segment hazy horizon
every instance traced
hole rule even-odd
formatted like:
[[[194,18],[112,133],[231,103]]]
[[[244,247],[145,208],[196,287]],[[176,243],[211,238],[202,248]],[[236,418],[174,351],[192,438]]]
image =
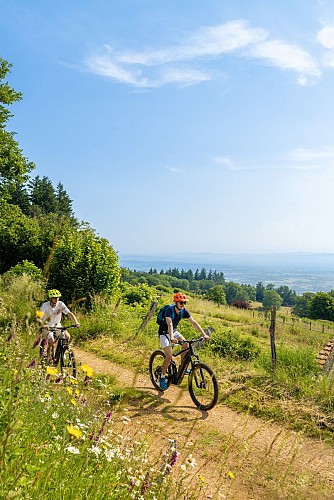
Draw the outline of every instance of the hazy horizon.
[[[226,281],[255,285],[259,282],[266,284],[273,283],[276,287],[286,285],[300,295],[306,292],[329,291],[334,289],[334,254],[298,253],[272,254],[217,254],[214,258],[205,254],[198,254],[153,255],[142,255],[126,254],[120,255],[120,265],[134,270],[147,272],[152,268],[159,272],[168,268],[189,269],[195,270],[204,268],[224,272]]]

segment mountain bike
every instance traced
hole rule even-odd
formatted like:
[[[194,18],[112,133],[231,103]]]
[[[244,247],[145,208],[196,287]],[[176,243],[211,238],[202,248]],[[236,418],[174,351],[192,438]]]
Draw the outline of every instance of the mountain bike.
[[[188,385],[188,389],[192,400],[199,409],[206,411],[212,409],[216,404],[218,399],[219,387],[217,377],[211,368],[200,360],[199,355],[195,353],[195,347],[201,346],[204,342],[204,337],[184,341],[179,341],[178,344],[188,343],[189,347],[177,353],[173,353],[173,357],[167,371],[166,376],[167,388],[172,384],[176,385],[180,385],[188,369],[190,367]],[[161,392],[160,383],[160,378],[165,355],[164,351],[159,349],[153,352],[149,361],[149,369],[150,377],[154,387]],[[183,354],[185,354],[178,368],[174,358]],[[210,334],[213,330],[214,329],[210,329]]]
[[[66,327],[54,328],[50,328],[48,329],[54,333],[55,344],[54,347],[54,355],[51,361],[53,366],[56,367],[59,363],[61,374],[67,374],[75,378],[76,378],[76,362],[75,355],[71,346],[71,342],[65,337],[65,330],[72,328],[77,328],[77,325],[70,325]],[[46,339],[43,339],[40,347],[42,360],[45,357],[44,353],[45,343]]]

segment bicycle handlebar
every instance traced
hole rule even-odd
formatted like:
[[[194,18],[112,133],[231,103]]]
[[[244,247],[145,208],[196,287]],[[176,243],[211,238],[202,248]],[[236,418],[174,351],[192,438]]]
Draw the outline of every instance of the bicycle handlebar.
[[[196,339],[186,340],[181,340],[177,341],[177,344],[182,345],[185,343],[192,344],[206,340],[210,340],[208,339],[206,339],[202,336]]]
[[[73,325],[70,325],[62,327],[58,327],[54,326],[55,327],[49,327],[48,329],[51,331],[58,331],[56,330],[64,331],[70,328],[80,328],[75,324],[71,324]]]

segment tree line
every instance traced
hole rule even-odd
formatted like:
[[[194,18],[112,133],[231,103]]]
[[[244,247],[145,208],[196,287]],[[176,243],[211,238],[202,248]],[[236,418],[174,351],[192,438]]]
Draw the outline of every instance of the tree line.
[[[118,289],[121,273],[118,263],[118,256],[107,240],[97,235],[87,222],[79,222],[74,215],[71,200],[64,187],[60,181],[55,188],[48,177],[30,176],[36,165],[25,157],[15,137],[15,133],[7,130],[9,120],[12,115],[8,107],[22,98],[22,94],[13,89],[6,80],[11,71],[12,64],[0,58],[0,274],[3,282],[18,274],[25,272],[43,280],[46,288],[59,288],[67,302],[83,301],[89,308],[93,296],[97,294],[111,295]]]
[[[268,306],[275,305],[279,308],[281,305],[288,306],[293,306],[296,302],[297,297],[296,293],[287,286],[282,286],[275,288],[274,284],[270,283],[265,286],[261,281],[255,286],[248,284],[241,284],[233,282],[226,282],[223,272],[203,269],[194,271],[175,268],[170,268],[166,270],[161,269],[159,273],[156,269],[151,268],[148,272],[127,269],[123,280],[133,285],[146,284],[150,286],[178,289],[194,293],[200,294],[220,305],[227,304],[231,304],[236,301],[258,301]]]

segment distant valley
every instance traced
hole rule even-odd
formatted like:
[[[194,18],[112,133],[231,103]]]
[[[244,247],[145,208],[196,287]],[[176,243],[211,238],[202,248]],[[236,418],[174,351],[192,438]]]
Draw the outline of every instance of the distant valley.
[[[269,283],[274,283],[275,287],[286,285],[300,296],[305,292],[329,291],[334,289],[334,253],[304,253],[260,254],[201,254],[183,253],[185,254],[161,255],[142,255],[126,254],[120,255],[120,265],[136,271],[148,271],[152,268],[158,270],[171,268],[199,270],[203,268],[220,271],[224,273],[226,281],[255,285],[261,281],[265,285]]]

